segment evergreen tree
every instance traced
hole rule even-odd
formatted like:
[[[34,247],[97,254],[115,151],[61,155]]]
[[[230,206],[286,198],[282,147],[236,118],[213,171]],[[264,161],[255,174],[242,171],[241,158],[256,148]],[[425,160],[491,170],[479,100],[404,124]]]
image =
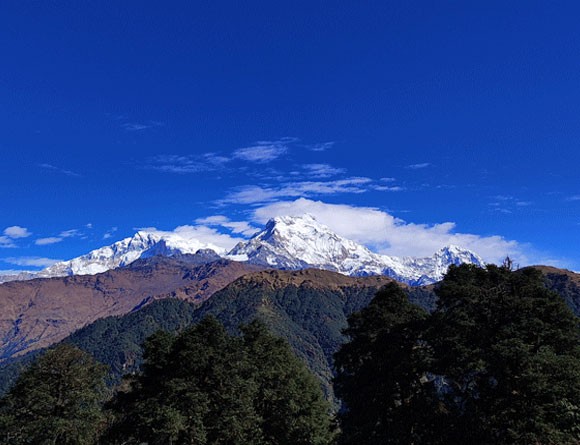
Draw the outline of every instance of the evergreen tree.
[[[578,320],[558,295],[546,289],[540,273],[534,269],[512,271],[510,261],[500,267],[491,265],[483,269],[472,265],[452,266],[436,291],[439,298],[437,309],[427,319],[418,309],[410,307],[397,286],[391,286],[379,293],[369,306],[350,318],[347,333],[352,339],[336,354],[336,391],[345,404],[340,417],[342,428],[342,442],[346,444],[412,443],[417,444],[580,444],[580,332]]]
[[[243,341],[258,393],[254,394],[254,406],[259,417],[265,444],[280,445],[327,445],[333,438],[329,404],[323,399],[320,383],[308,370],[303,361],[297,358],[285,341],[272,335],[263,323],[255,321],[241,328],[243,335]]]
[[[407,296],[399,286],[393,283],[381,289],[367,307],[349,317],[349,327],[345,332],[350,338],[350,342],[346,343],[335,356],[336,371],[335,390],[344,403],[343,411],[339,416],[342,429],[341,444],[410,444],[420,432],[414,426],[423,409],[422,402],[424,390],[421,379],[426,358],[424,349],[419,342],[420,327],[427,314],[420,308],[410,303]]]
[[[89,355],[73,346],[66,344],[61,344],[36,360],[27,370],[22,373],[11,390],[0,402],[0,443],[9,445],[28,444],[82,445],[95,443],[100,429],[104,426],[104,417],[101,410],[101,405],[107,395],[104,380],[106,373],[106,367],[98,363]]]
[[[558,295],[546,289],[540,273],[531,268],[513,272],[509,263],[501,267],[491,265],[484,269],[469,265],[451,268],[437,291],[439,299],[438,307],[432,317],[427,338],[434,351],[433,373],[444,377],[446,391],[444,399],[448,410],[448,442],[482,444],[580,444],[577,413],[580,406],[580,332],[577,319]]]
[[[321,390],[314,382],[303,364],[294,357],[284,343],[268,335],[261,326],[253,324],[244,328],[244,338],[229,336],[222,325],[211,316],[174,338],[164,333],[159,333],[150,338],[145,345],[145,363],[142,374],[135,378],[129,391],[118,395],[111,407],[117,419],[105,439],[105,443],[147,444],[254,445],[285,444],[329,444],[330,430],[324,435],[319,431],[329,424],[328,405],[322,402]]]

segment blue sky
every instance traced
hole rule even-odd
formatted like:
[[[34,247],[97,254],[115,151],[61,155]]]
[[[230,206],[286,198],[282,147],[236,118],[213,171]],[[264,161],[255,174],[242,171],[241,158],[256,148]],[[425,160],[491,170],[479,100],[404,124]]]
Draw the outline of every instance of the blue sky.
[[[543,262],[580,271],[580,181],[578,177],[580,130],[580,7],[574,2],[266,2],[84,2],[36,2],[23,0],[0,3],[0,151],[0,269],[35,269],[58,259],[68,259],[127,236],[143,226],[170,231],[180,227],[225,246],[249,235],[274,214],[309,212],[340,233],[387,254],[426,255],[449,242],[461,244],[494,261],[509,253],[522,264]]]

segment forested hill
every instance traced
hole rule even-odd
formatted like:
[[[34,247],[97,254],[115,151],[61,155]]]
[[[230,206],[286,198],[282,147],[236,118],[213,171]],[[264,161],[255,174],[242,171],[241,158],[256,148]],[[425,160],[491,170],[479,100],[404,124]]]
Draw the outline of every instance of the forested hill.
[[[331,374],[331,356],[345,339],[341,332],[346,326],[346,316],[366,305],[381,286],[393,280],[381,276],[354,278],[327,271],[307,270],[293,272],[277,271],[267,271],[242,277],[217,293],[201,307],[187,302],[172,298],[156,301],[135,312],[122,316],[103,318],[77,331],[65,340],[92,354],[95,358],[111,367],[112,382],[118,382],[122,375],[137,370],[142,360],[140,347],[146,338],[158,330],[176,331],[200,320],[208,314],[214,314],[231,332],[235,332],[240,323],[248,323],[256,318],[263,320],[275,333],[288,340],[295,351],[322,380],[328,394]],[[24,356],[4,365],[0,370],[0,391],[5,392],[14,378],[20,365],[30,360],[31,356]]]
[[[77,345],[111,368],[111,383],[119,382],[121,375],[136,371],[142,362],[142,342],[157,330],[178,331],[210,314],[215,315],[231,332],[235,332],[239,323],[248,323],[255,318],[263,320],[274,333],[288,340],[295,351],[322,380],[327,394],[331,394],[329,385],[332,367],[332,355],[345,340],[341,332],[346,326],[347,316],[367,305],[379,287],[393,280],[378,276],[358,278],[349,277],[331,272],[312,269],[294,272],[271,270],[245,275],[215,294],[200,307],[172,297],[156,301],[127,315],[103,318],[77,331],[64,340]],[[558,269],[540,268],[544,274],[548,287],[560,293],[576,315],[580,315],[580,275]],[[0,367],[0,393],[5,393],[23,365],[30,361],[33,354],[14,359]],[[416,288],[405,288],[410,300],[428,310],[432,310],[435,305],[434,286]]]

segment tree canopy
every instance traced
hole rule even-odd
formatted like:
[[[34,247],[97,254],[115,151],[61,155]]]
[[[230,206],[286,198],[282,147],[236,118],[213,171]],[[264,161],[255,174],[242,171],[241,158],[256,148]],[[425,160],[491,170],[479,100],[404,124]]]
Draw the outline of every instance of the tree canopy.
[[[106,421],[100,407],[107,396],[105,383],[106,367],[98,363],[88,354],[71,345],[63,344],[51,350],[34,362],[27,370],[22,373],[11,390],[0,402],[0,443],[9,445],[28,444],[37,444],[82,445],[95,443]]]
[[[325,445],[330,443],[333,437],[329,405],[323,397],[319,382],[310,374],[303,362],[298,360],[285,342],[272,336],[262,324],[255,322],[242,328],[242,337],[229,336],[219,321],[209,317],[176,336],[161,332],[154,335],[145,344],[145,361],[142,373],[133,380],[130,391],[119,393],[111,407],[117,419],[107,437],[108,443],[125,443],[174,444],[183,443],[236,445],[301,444]]]
[[[393,285],[377,294],[370,306],[349,318],[349,340],[336,355],[337,375],[335,388],[345,403],[341,416],[342,443],[509,444],[580,444],[580,333],[578,320],[558,295],[546,289],[540,273],[533,269],[514,271],[507,265],[482,268],[469,265],[452,267],[436,291],[439,299],[437,309],[428,317],[407,305],[400,290]]]

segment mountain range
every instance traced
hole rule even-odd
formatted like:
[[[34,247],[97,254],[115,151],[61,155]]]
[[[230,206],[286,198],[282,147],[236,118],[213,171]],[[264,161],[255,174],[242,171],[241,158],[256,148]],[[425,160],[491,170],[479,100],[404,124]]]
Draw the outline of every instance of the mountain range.
[[[234,278],[242,269],[233,274],[229,267],[249,267],[219,259],[218,264],[195,265],[195,257],[185,256],[181,258],[156,257],[137,261],[130,266],[101,274],[110,279],[101,281],[100,293],[106,293],[107,286],[111,285],[111,294],[116,295],[117,307],[115,315],[97,319],[61,340],[76,345],[111,367],[110,384],[118,384],[124,374],[137,372],[142,361],[142,345],[145,339],[159,329],[171,332],[179,331],[209,315],[216,317],[234,334],[241,323],[248,323],[254,319],[260,319],[276,334],[289,342],[298,356],[302,358],[319,378],[329,398],[333,397],[331,382],[333,363],[333,355],[345,340],[342,330],[346,327],[348,315],[366,306],[379,288],[393,280],[383,276],[350,277],[334,272],[312,269],[293,271],[272,270],[252,271]],[[121,279],[111,279],[110,274],[126,273],[130,271],[132,279],[145,279],[151,287],[154,276],[163,281],[173,276],[173,285],[179,285],[182,276],[192,276],[184,287],[143,301],[123,315],[118,312],[124,305],[121,300],[138,301],[127,295],[115,294],[115,286],[121,284]],[[576,315],[580,317],[580,275],[564,270],[547,267],[539,267],[544,276],[546,286],[560,294]],[[25,355],[13,355],[0,362],[0,394],[6,391],[21,369],[43,350],[36,347],[50,343],[53,337],[47,341],[31,344]],[[436,301],[434,285],[415,287],[402,285],[410,300],[429,311],[433,310]],[[215,292],[200,293],[199,289],[211,286],[215,289],[222,285],[211,284],[213,280],[232,281]],[[99,293],[86,293],[84,299],[73,303],[90,306],[92,299],[101,300]],[[65,295],[53,311],[63,310],[69,296]],[[66,281],[71,277],[36,280],[37,282]],[[40,306],[48,304],[49,297],[35,300]],[[75,316],[77,312],[62,312],[62,319]],[[70,295],[81,289],[79,282],[70,289]],[[203,283],[196,284],[194,276],[198,276]],[[85,282],[87,288],[95,283]],[[32,320],[34,324],[43,320]]]
[[[399,257],[377,254],[360,244],[336,234],[328,227],[318,222],[313,216],[307,214],[302,216],[284,216],[270,219],[264,229],[253,236],[247,241],[240,243],[228,252],[216,246],[172,232],[139,231],[135,235],[68,261],[59,262],[39,272],[25,272],[15,275],[0,277],[0,282],[5,281],[80,275],[92,275],[128,265],[140,258],[149,258],[157,255],[170,256],[199,253],[211,258],[224,258],[277,269],[290,270],[313,268],[333,271],[352,276],[384,275],[414,286],[439,282],[451,264],[469,263],[483,266],[484,262],[477,254],[457,246],[444,246],[432,256],[424,258]]]

